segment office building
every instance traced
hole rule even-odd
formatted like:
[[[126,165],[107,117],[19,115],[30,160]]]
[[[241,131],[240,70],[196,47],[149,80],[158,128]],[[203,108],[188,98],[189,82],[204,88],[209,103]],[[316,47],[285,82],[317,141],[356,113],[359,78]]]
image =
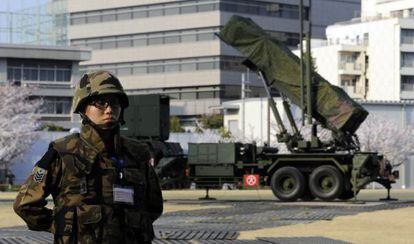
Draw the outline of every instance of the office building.
[[[81,73],[101,69],[109,70],[118,76],[129,93],[145,94],[150,93],[162,93],[171,96],[171,114],[184,118],[210,113],[224,101],[240,98],[241,75],[247,70],[240,63],[243,59],[237,52],[220,41],[215,35],[233,14],[250,17],[272,35],[292,47],[296,47],[299,42],[299,28],[300,30],[298,0],[266,0],[262,1],[250,0],[206,0],[178,1],[156,0],[129,0],[125,1],[107,0],[104,5],[100,0],[83,1],[79,0],[72,0],[67,2],[70,15],[70,25],[68,31],[71,46],[88,47],[93,49],[91,59],[81,63]],[[360,8],[359,0],[335,1],[313,0],[311,13],[313,38],[324,38],[325,27],[333,23],[351,18]],[[264,94],[262,87],[254,73],[245,77],[249,84],[249,97],[257,97]],[[309,1],[304,1],[304,14],[307,19]]]

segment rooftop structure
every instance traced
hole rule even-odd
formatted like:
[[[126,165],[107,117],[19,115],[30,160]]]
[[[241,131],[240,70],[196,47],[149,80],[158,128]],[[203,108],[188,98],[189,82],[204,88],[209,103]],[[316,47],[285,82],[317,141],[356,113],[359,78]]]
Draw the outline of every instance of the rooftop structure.
[[[74,84],[80,79],[79,62],[90,59],[90,50],[83,48],[74,47],[44,46],[16,44],[0,44],[0,84],[7,82],[25,86],[34,87],[33,96],[40,97],[44,100],[44,108],[41,113],[41,121],[46,124],[52,124],[68,128],[73,127],[71,113],[70,113]]]

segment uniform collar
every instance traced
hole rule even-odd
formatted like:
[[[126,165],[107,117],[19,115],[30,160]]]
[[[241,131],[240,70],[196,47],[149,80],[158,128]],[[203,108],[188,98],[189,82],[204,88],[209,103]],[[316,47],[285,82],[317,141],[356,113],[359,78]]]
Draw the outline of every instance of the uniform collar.
[[[93,126],[87,123],[82,125],[80,134],[80,138],[81,138],[85,145],[85,150],[83,153],[89,158],[94,160],[98,153],[99,154],[103,156],[108,156],[108,153],[105,147],[105,144],[98,132]],[[115,143],[115,149],[117,153],[119,152],[120,144],[120,137],[118,132],[114,137]]]

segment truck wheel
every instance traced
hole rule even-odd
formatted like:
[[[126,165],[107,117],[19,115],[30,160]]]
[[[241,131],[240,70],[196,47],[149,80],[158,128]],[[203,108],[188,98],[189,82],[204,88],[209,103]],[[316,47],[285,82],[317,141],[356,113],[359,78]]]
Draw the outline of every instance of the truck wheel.
[[[321,199],[322,200],[329,201],[333,200],[341,195],[343,191],[344,187],[344,178],[342,174],[336,167],[328,165],[325,165],[315,168],[309,178],[309,187],[313,195]]]
[[[297,168],[293,167],[282,167],[276,171],[273,175],[271,179],[271,187],[273,192],[276,197],[282,201],[295,201],[304,194],[305,186],[306,183],[303,175]]]

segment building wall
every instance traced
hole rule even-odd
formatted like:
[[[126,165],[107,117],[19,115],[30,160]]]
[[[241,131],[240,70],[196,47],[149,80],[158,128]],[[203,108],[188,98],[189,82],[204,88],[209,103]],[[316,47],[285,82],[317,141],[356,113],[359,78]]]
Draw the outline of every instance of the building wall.
[[[368,58],[368,64],[365,70],[366,76],[368,80],[368,91],[366,99],[371,100],[380,100],[399,101],[401,99],[401,85],[400,78],[401,74],[400,51],[400,32],[401,28],[409,28],[410,24],[413,20],[406,19],[402,20],[392,18],[373,21],[350,23],[333,25],[327,28],[327,34],[329,42],[328,46],[320,48],[323,52],[319,50],[315,52],[319,63],[336,62],[333,58],[334,48],[329,46],[339,43],[348,43],[355,46],[365,46],[366,54]],[[323,76],[326,75],[330,76],[335,71],[324,68],[319,71]],[[406,74],[413,74],[411,70],[407,70]],[[330,55],[324,55],[322,52],[330,53]],[[357,39],[361,41],[358,45],[356,42]],[[349,46],[346,50],[351,50]]]
[[[387,17],[391,16],[393,12],[400,10],[405,10],[409,8],[412,8],[412,1],[410,0],[362,0],[361,4],[362,12],[362,16],[365,17]]]
[[[328,46],[313,48],[311,52],[314,59],[314,63],[316,67],[316,71],[332,84],[339,86],[340,82],[338,73],[339,67],[338,46],[332,46]]]
[[[165,7],[178,6],[192,8],[197,1],[131,0],[123,1],[105,0],[103,5],[99,0],[86,1],[74,0],[68,2],[68,9],[71,14],[73,23],[69,28],[69,37],[73,45],[86,45],[95,46],[90,60],[81,63],[81,71],[85,72],[89,70],[104,69],[115,72],[127,90],[136,93],[177,93],[176,88],[181,95],[195,89],[202,89],[219,90],[219,96],[204,98],[171,100],[172,105],[177,107],[181,104],[192,107],[174,111],[197,111],[203,113],[211,113],[213,108],[225,100],[234,98],[224,95],[233,91],[236,86],[240,86],[241,78],[241,73],[247,70],[240,65],[240,54],[213,36],[213,32],[217,32],[220,26],[224,25],[233,14],[243,15],[251,18],[266,30],[290,33],[283,36],[288,40],[298,38],[299,26],[299,19],[283,16],[278,17],[255,14],[215,10],[169,15],[157,10]],[[313,25],[313,36],[320,38],[325,37],[324,28],[329,24],[347,19],[353,16],[355,10],[359,10],[360,4],[358,0],[336,1],[314,0],[312,13]],[[167,42],[167,36],[179,31],[183,31],[180,38],[185,34],[184,30],[195,30],[199,33],[206,31],[210,33],[212,37],[202,37],[198,34],[195,40],[189,41],[172,42],[139,46],[138,41],[129,42],[123,39],[122,44],[119,40],[123,38],[140,38],[144,35],[148,36],[145,42],[159,42],[154,35],[160,35]],[[110,11],[121,7],[125,8],[108,13],[114,14],[118,13],[117,18],[125,18],[120,15],[127,17],[123,20],[103,22],[103,17],[89,16],[82,20],[85,11]],[[178,64],[182,67],[182,62],[197,63],[197,68],[184,72],[165,71],[169,62]],[[128,11],[138,9],[145,5],[149,5],[148,18],[141,18],[131,19]],[[299,0],[266,0],[259,3],[268,3],[267,9],[278,9],[277,3],[295,5],[299,4]],[[163,65],[164,72],[150,73],[150,69],[159,63]],[[245,4],[256,4],[252,1],[233,1],[242,9]],[[256,78],[252,78],[250,85],[254,87],[262,87]],[[89,17],[93,23],[77,25],[78,21],[89,21]],[[217,0],[202,2],[202,4],[221,3]],[[143,69],[147,69],[146,73],[138,73]],[[305,6],[309,5],[309,1],[304,1]],[[105,46],[115,45],[114,47],[102,48]],[[200,71],[199,66],[206,67]],[[223,62],[231,63],[223,66]],[[196,114],[181,114],[189,116]],[[103,45],[104,38],[107,42]],[[327,15],[328,11],[333,14]]]
[[[80,78],[80,73],[78,64],[80,60],[87,60],[90,56],[90,50],[71,47],[23,45],[0,44],[0,82],[20,82],[21,85],[35,88],[32,93],[34,97],[38,97],[43,99],[43,107],[40,113],[41,116],[40,121],[45,124],[52,124],[64,127],[69,129],[79,122],[72,123],[70,111],[73,94],[73,86]]]

